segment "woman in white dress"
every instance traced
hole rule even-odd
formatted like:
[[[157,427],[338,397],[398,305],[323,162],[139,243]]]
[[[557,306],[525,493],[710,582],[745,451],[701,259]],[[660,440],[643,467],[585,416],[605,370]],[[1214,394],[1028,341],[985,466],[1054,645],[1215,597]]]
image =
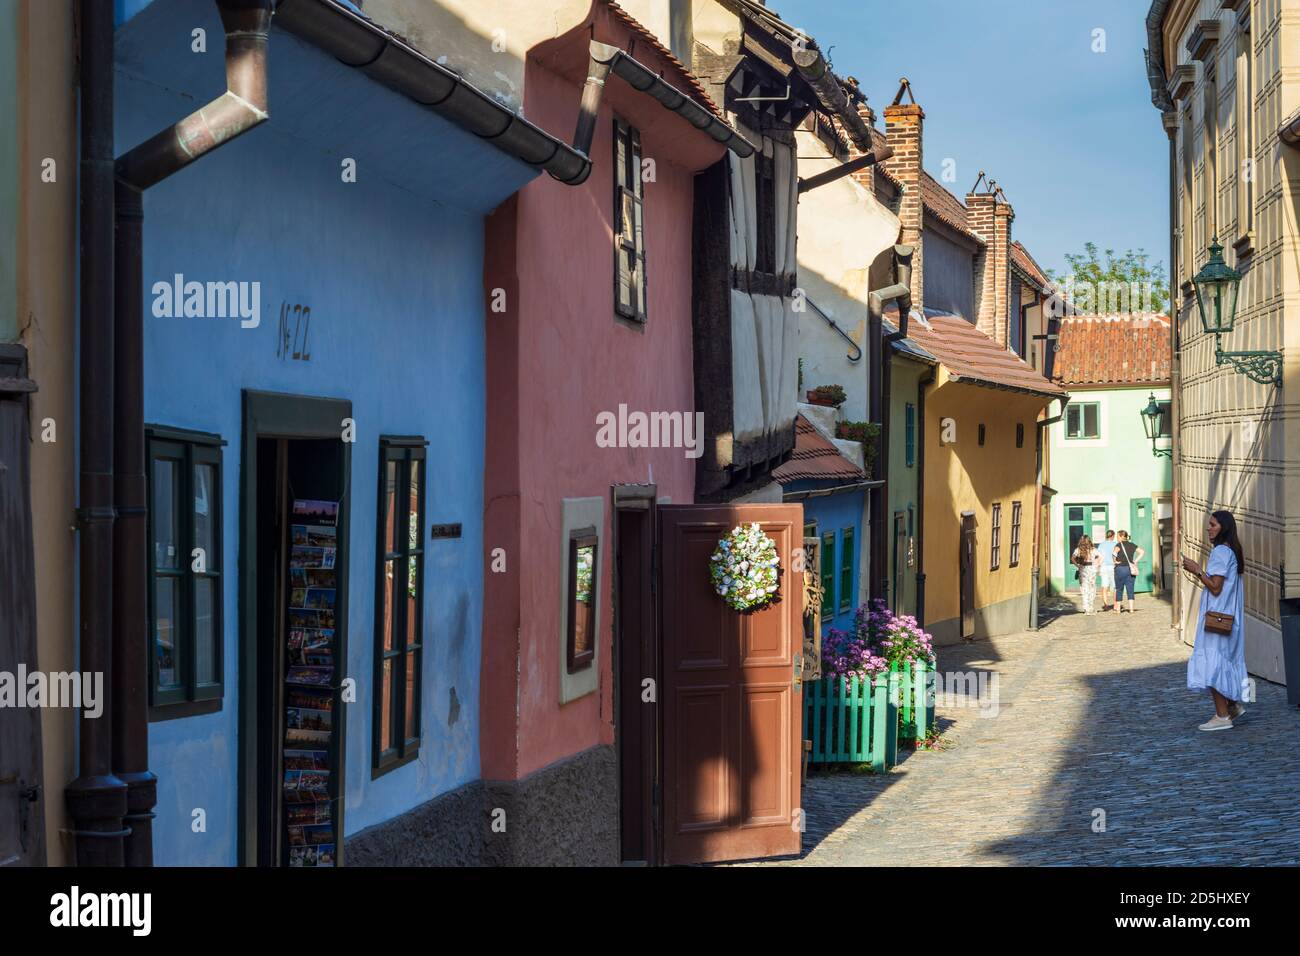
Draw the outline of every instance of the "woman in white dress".
[[[1227,730],[1245,713],[1241,701],[1247,680],[1243,633],[1244,590],[1241,579],[1245,565],[1234,516],[1228,511],[1215,511],[1208,517],[1207,532],[1212,548],[1204,571],[1192,558],[1182,557],[1182,567],[1195,576],[1204,588],[1197,624],[1194,648],[1188,663],[1187,688],[1196,691],[1210,690],[1216,715],[1198,728],[1203,731]],[[1224,635],[1204,630],[1207,611],[1221,612],[1233,616],[1232,634]]]
[[[1091,616],[1094,612],[1097,577],[1101,563],[1101,556],[1088,535],[1083,535],[1078,541],[1076,547],[1071,556],[1071,561],[1076,567],[1076,576],[1079,582],[1084,613]]]

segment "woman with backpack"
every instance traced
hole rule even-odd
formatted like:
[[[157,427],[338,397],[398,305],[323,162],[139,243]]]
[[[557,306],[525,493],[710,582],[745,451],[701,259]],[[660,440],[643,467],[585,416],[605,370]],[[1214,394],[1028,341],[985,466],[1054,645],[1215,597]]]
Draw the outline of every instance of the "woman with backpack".
[[[1182,557],[1182,568],[1195,576],[1204,589],[1198,619],[1193,650],[1188,662],[1187,687],[1194,691],[1209,690],[1215,707],[1215,716],[1198,728],[1203,731],[1228,730],[1245,712],[1241,702],[1247,679],[1243,632],[1244,589],[1241,579],[1245,565],[1234,516],[1229,511],[1215,511],[1207,519],[1207,537],[1212,547],[1205,570],[1190,557]]]
[[[1115,613],[1120,614],[1126,590],[1128,595],[1128,611],[1133,614],[1135,607],[1135,584],[1139,571],[1138,563],[1145,554],[1144,550],[1132,542],[1128,532],[1121,530],[1118,534],[1118,542],[1114,547],[1115,607]]]
[[[1080,585],[1083,608],[1086,615],[1093,615],[1096,594],[1097,576],[1100,564],[1100,554],[1094,546],[1089,535],[1081,536],[1071,556],[1071,561],[1076,567],[1076,578]]]

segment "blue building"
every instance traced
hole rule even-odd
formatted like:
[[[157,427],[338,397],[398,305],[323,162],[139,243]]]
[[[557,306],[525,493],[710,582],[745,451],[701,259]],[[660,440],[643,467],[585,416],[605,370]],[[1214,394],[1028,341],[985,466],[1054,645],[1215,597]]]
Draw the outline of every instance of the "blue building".
[[[804,504],[805,540],[816,538],[823,595],[821,617],[823,635],[831,628],[847,630],[852,627],[856,608],[867,600],[860,582],[865,581],[861,567],[863,556],[868,554],[864,532],[864,518],[867,506],[868,475],[803,413],[796,418],[795,449],[790,459],[772,474],[782,486],[784,501]]]
[[[481,829],[478,705],[485,542],[482,535],[485,374],[484,216],[544,169],[566,180],[584,175],[585,159],[365,20],[349,5],[320,0],[282,2],[270,34],[266,121],[143,192],[144,396],[149,487],[150,767],[158,776],[153,858],[160,865],[330,865],[345,862],[439,862],[440,851],[473,858],[463,833]],[[226,84],[223,24],[212,0],[134,0],[117,8],[115,138],[119,156],[219,94]],[[428,107],[402,93],[429,96],[439,84],[455,89],[442,106]],[[417,826],[426,839],[404,839]]]

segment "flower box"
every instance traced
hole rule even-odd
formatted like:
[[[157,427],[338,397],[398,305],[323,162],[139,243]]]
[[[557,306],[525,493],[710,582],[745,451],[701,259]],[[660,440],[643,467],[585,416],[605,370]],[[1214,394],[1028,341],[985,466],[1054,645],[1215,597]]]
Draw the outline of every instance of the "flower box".
[[[803,737],[812,744],[808,759],[811,764],[866,763],[881,772],[896,764],[899,742],[925,741],[935,726],[935,667],[921,660],[910,664],[892,663],[888,670],[871,678],[831,677],[804,683]]]

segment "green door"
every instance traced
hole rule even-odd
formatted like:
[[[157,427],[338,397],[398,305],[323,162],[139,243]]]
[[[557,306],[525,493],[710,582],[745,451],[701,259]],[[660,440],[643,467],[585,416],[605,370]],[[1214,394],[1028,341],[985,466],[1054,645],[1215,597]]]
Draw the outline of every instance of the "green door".
[[[1071,556],[1081,537],[1086,534],[1090,536],[1095,546],[1099,541],[1104,543],[1105,533],[1108,527],[1108,505],[1104,504],[1068,504],[1064,506],[1065,522],[1064,589],[1073,590],[1079,587],[1074,575],[1074,566],[1071,561]]]
[[[1128,528],[1132,541],[1145,553],[1138,563],[1139,572],[1135,582],[1135,592],[1149,592],[1153,590],[1154,576],[1154,567],[1152,543],[1152,500],[1149,498],[1131,499],[1130,508],[1130,524]]]

